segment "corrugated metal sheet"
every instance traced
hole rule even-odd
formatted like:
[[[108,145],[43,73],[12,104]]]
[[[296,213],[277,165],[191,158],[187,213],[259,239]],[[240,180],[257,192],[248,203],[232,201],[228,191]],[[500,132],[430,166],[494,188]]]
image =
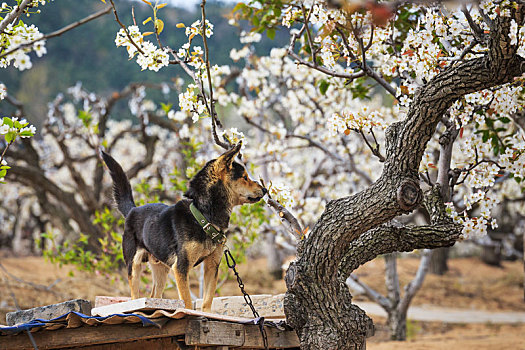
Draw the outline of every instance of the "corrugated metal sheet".
[[[160,327],[170,319],[181,319],[187,317],[204,317],[208,319],[232,322],[246,324],[258,324],[259,319],[253,319],[221,315],[186,309],[180,309],[173,312],[169,312],[164,310],[156,310],[150,313],[140,312],[136,312],[132,314],[116,314],[104,317],[94,316],[89,316],[76,312],[71,312],[51,320],[37,319],[28,323],[12,326],[0,326],[0,336],[5,335],[13,335],[27,330],[34,332],[41,330],[54,330],[64,328],[76,328],[84,325],[93,326],[101,324],[111,324],[140,323],[144,326],[153,326]]]

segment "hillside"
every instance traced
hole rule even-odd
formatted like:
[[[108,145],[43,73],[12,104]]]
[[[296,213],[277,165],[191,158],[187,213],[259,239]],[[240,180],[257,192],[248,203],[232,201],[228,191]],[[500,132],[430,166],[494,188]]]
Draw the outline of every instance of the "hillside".
[[[143,81],[148,82],[168,81],[180,75],[185,78],[180,68],[176,66],[167,67],[158,72],[144,71],[133,61],[128,61],[126,49],[116,47],[114,42],[119,26],[112,13],[104,16],[48,41],[46,45],[48,53],[41,58],[32,57],[33,68],[22,72],[11,67],[2,70],[0,81],[6,84],[11,94],[25,104],[29,120],[39,125],[46,113],[46,105],[59,93],[80,81],[90,91],[111,93],[122,88],[131,82]],[[72,1],[56,0],[42,7],[41,15],[33,15],[30,20],[44,33],[52,32],[102,9],[106,6],[101,1],[87,0],[78,0]],[[229,54],[231,49],[241,47],[238,37],[240,29],[229,25],[226,16],[232,9],[232,4],[226,5],[215,2],[207,2],[207,16],[214,25],[214,33],[209,43],[212,64],[232,64]],[[187,40],[183,29],[176,28],[176,24],[181,22],[189,24],[200,18],[200,11],[190,12],[184,9],[164,7],[159,14],[166,24],[161,37],[164,45],[177,49]],[[127,25],[133,24],[132,7],[134,10],[136,22],[140,24],[153,13],[148,6],[140,2],[132,1],[116,1],[121,21]],[[271,46],[283,46],[286,42],[286,35],[277,35],[274,41],[265,38],[257,46],[257,51],[261,53],[268,52]],[[0,104],[0,114],[8,114],[11,110],[5,102]],[[176,101],[177,95],[173,93],[168,97],[172,103]],[[194,45],[201,45],[199,40],[195,38]],[[121,114],[116,119],[129,117]],[[157,94],[154,98],[167,98]]]

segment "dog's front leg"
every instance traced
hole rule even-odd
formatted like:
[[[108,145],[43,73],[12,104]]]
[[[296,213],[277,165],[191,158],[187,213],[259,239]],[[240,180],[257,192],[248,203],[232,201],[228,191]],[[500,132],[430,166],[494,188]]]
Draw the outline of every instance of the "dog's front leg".
[[[174,273],[178,291],[179,295],[179,299],[183,300],[185,304],[185,309],[192,309],[192,302],[189,285],[188,274],[188,267],[181,269],[176,263],[172,268]]]
[[[214,295],[217,284],[218,276],[218,270],[222,256],[224,247],[222,246],[217,247],[214,252],[203,261],[204,265],[204,294],[202,306],[202,311],[207,312],[211,312],[211,308]]]

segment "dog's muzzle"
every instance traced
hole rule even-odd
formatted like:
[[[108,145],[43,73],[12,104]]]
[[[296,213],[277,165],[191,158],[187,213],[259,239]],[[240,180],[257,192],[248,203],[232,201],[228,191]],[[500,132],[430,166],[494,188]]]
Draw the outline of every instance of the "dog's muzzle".
[[[262,190],[263,194],[261,196],[255,197],[247,197],[248,201],[252,203],[255,203],[261,200],[267,192],[268,192],[266,188],[263,187]]]
[[[264,197],[262,196],[258,196],[260,197],[247,197],[248,201],[251,203],[255,203],[259,201]]]

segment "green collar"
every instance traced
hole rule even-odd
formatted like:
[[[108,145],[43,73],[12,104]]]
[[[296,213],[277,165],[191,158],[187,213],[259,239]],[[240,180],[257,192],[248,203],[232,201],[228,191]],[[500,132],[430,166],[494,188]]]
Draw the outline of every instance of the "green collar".
[[[222,230],[217,230],[214,225],[209,222],[205,217],[195,206],[192,201],[190,205],[190,210],[193,215],[198,222],[202,227],[205,233],[211,238],[214,243],[222,243],[226,240],[226,236]]]

